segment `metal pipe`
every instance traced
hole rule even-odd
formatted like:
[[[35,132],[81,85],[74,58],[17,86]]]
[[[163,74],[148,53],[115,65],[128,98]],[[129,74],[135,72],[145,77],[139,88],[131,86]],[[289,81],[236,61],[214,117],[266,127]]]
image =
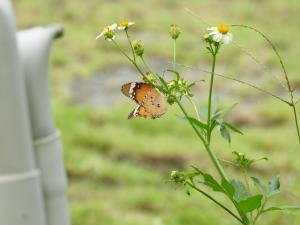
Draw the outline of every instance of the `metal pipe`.
[[[39,27],[19,32],[18,39],[20,50],[21,60],[25,74],[27,97],[29,105],[30,119],[32,127],[32,134],[34,141],[35,154],[37,166],[41,172],[44,197],[47,221],[48,225],[70,225],[68,211],[67,196],[66,194],[67,184],[63,159],[62,148],[59,131],[57,131],[52,117],[51,110],[48,75],[48,69],[50,50],[54,39],[61,36],[63,31],[62,26],[50,26],[48,27]]]
[[[36,170],[31,134],[25,88],[24,79],[21,68],[16,39],[16,33],[15,22],[11,4],[9,0],[0,0],[0,100],[1,104],[0,111],[0,225],[46,225],[43,197],[41,187],[39,171]]]

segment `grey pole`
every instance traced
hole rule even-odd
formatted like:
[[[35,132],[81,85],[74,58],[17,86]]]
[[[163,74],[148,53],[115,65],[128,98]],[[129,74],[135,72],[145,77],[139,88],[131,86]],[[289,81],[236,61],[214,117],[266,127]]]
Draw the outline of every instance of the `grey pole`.
[[[24,81],[22,74],[16,41],[16,31],[14,18],[10,1],[8,0],[0,0],[0,100],[1,104],[0,111],[0,225],[46,225],[43,198],[40,182],[39,171],[35,169],[35,160],[34,158],[31,134]]]
[[[63,30],[61,26],[51,26],[47,27],[39,27],[19,32],[18,37],[22,64],[25,72],[26,86],[32,130],[32,135],[34,139],[34,146],[37,165],[41,172],[44,195],[47,221],[47,225],[70,225],[68,211],[67,198],[66,191],[67,185],[65,172],[62,153],[62,149],[59,132],[56,130],[51,113],[50,96],[48,88],[48,70],[49,56],[51,45],[54,39],[62,34]]]

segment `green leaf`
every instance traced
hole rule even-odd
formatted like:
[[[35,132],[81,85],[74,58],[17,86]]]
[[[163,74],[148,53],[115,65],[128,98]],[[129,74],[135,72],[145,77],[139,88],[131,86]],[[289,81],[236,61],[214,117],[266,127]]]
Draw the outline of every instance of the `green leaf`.
[[[189,88],[190,88],[196,84],[196,82],[193,82],[189,84],[188,87]]]
[[[245,213],[250,212],[261,207],[261,206],[263,195],[253,195],[255,196],[251,196],[246,199],[241,201],[238,203],[239,209],[243,211]]]
[[[225,126],[229,128],[230,129],[235,132],[243,135],[243,134],[238,128],[231,124],[227,122],[224,122]]]
[[[207,130],[207,125],[201,122],[197,119],[190,117],[186,117],[189,121],[198,127],[202,129]]]
[[[229,107],[219,111],[220,112],[214,113],[216,114],[212,117],[215,118],[222,118],[222,119],[226,117],[227,114],[233,110],[233,108],[239,103],[237,103],[233,104],[233,105]]]
[[[210,174],[206,173],[203,172],[196,167],[192,166],[192,168],[194,168],[198,173],[202,175],[203,179],[203,184],[205,184],[207,186],[211,187],[214,191],[219,192],[225,193],[224,189],[223,188]]]
[[[219,126],[220,132],[222,137],[227,140],[230,145],[231,141],[230,131],[229,133],[229,131],[223,123],[221,124],[219,124]]]
[[[191,194],[191,193],[188,187],[186,185],[185,188],[185,192],[189,197]]]
[[[259,179],[255,177],[251,177],[251,178],[254,183],[254,184],[257,188],[262,194],[267,195],[267,193],[268,189],[267,189],[266,185],[263,184]]]
[[[233,198],[235,191],[235,190],[232,184],[225,179],[223,177],[221,184],[221,185],[226,193],[226,194],[230,199],[234,199]]]
[[[175,74],[176,76],[176,80],[179,81],[180,77],[180,75],[177,71],[170,69],[166,70],[168,71]]]
[[[251,196],[242,182],[238,180],[233,180],[232,179],[231,184],[234,188],[235,191],[234,192],[233,199],[237,202],[239,202],[246,199]]]
[[[280,191],[280,184],[279,177],[275,177],[271,179],[268,183],[269,190],[268,193],[268,197],[270,197],[279,193]]]
[[[272,211],[282,211],[289,212],[297,210],[300,210],[300,206],[294,205],[295,206],[291,206],[287,205],[288,206],[276,206],[267,208],[261,212],[264,213]]]
[[[176,115],[177,118],[184,120],[188,119],[188,120],[199,128],[205,131],[207,130],[207,125],[194,118],[190,117],[180,116],[181,115]]]
[[[160,77],[162,76],[157,75],[162,84],[167,88],[168,86],[167,82],[163,79],[165,78]]]
[[[210,187],[215,191],[217,192],[221,192],[224,193],[224,191],[222,187],[210,174],[204,173],[202,175],[204,179],[204,184]]]

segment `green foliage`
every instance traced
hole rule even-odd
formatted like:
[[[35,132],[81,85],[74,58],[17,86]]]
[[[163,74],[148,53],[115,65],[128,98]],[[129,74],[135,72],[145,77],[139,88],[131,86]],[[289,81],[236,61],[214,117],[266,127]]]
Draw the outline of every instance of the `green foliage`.
[[[237,180],[235,180],[235,179],[231,181],[232,186],[233,186],[235,191],[233,197],[233,199],[237,202],[243,201],[244,200],[250,197],[251,196],[250,194],[243,183],[241,181]]]
[[[253,211],[261,207],[263,195],[255,195],[247,198],[238,202],[238,206],[240,210],[244,213],[252,212]]]
[[[270,207],[266,209],[265,208],[262,212],[264,213],[274,211],[278,211],[291,212],[296,210],[300,210],[300,206],[273,206],[275,207]]]

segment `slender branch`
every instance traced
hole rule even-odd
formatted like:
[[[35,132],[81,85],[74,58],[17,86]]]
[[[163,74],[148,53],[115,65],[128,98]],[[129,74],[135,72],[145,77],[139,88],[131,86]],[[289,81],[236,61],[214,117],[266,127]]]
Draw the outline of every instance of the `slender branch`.
[[[190,124],[199,138],[200,138],[203,143],[206,150],[214,165],[218,172],[221,177],[222,178],[228,181],[229,181],[225,172],[222,166],[217,158],[206,142],[204,138],[195,126],[190,120],[188,120]],[[186,111],[178,99],[176,97],[176,102],[182,111],[185,116],[185,117],[189,117],[188,113]]]
[[[198,110],[196,105],[194,101],[188,96],[186,96],[188,100],[192,105],[193,106],[198,120],[200,121],[200,118]]]
[[[208,145],[210,145],[211,133],[211,109],[212,93],[214,78],[215,73],[216,55],[215,53],[212,53],[213,57],[212,67],[211,74],[210,84],[209,93],[208,104],[208,108],[207,125],[207,141]]]
[[[132,43],[130,39],[130,37],[128,33],[128,31],[129,30],[125,29],[125,32],[129,43],[132,51],[133,56],[133,60],[136,61],[136,57],[134,49],[132,45]]]
[[[290,107],[292,104],[290,102],[282,98],[281,97],[274,94],[250,83],[228,76],[218,73],[215,72],[215,76],[221,77],[225,79],[231,80],[248,86],[257,90],[273,97],[289,105]],[[196,68],[196,69],[205,73],[211,74],[211,71],[206,70],[198,68]],[[176,64],[178,65],[187,67],[187,66],[180,64]],[[191,68],[193,67],[188,67]]]
[[[295,105],[294,96],[293,94],[294,90],[291,86],[287,72],[283,62],[282,58],[279,53],[277,49],[270,39],[263,33],[257,29],[253,27],[246,25],[230,25],[233,27],[241,27],[249,29],[254,31],[262,36],[269,44],[273,50],[277,57],[280,63],[288,89],[288,91],[290,95],[290,105],[293,109],[294,118],[299,142],[300,144],[300,129],[299,127],[297,113]]]
[[[147,69],[147,71],[148,69],[150,73],[151,71],[151,70],[147,63],[146,62],[143,56],[140,57],[142,61]]]
[[[176,39],[174,39],[173,46],[173,70],[176,71]]]
[[[186,184],[190,186],[190,187],[194,189],[205,196],[218,205],[230,214],[237,220],[241,223],[244,224],[245,224],[240,218],[229,209],[221,203],[215,199],[210,195],[200,189],[193,184],[189,182],[186,182]]]
[[[260,209],[259,209],[255,218],[254,219],[253,223],[255,224],[257,221],[259,217],[262,213],[267,203],[268,199],[267,197],[266,197],[263,204]]]
[[[256,86],[244,81],[234,78],[219,74],[215,73],[215,75],[226,79],[232,80],[237,82],[251,87],[255,89],[271,96],[289,105],[290,107],[291,105],[292,104],[288,101],[270,92]]]
[[[126,53],[119,45],[116,41],[112,40],[112,41],[120,51],[129,61],[133,63],[135,61],[129,57]]]
[[[137,70],[142,76],[144,78],[149,81],[142,70],[140,69],[136,62],[127,55],[117,43],[117,41],[116,43],[113,39],[112,41],[117,47],[124,56],[132,63]]]

